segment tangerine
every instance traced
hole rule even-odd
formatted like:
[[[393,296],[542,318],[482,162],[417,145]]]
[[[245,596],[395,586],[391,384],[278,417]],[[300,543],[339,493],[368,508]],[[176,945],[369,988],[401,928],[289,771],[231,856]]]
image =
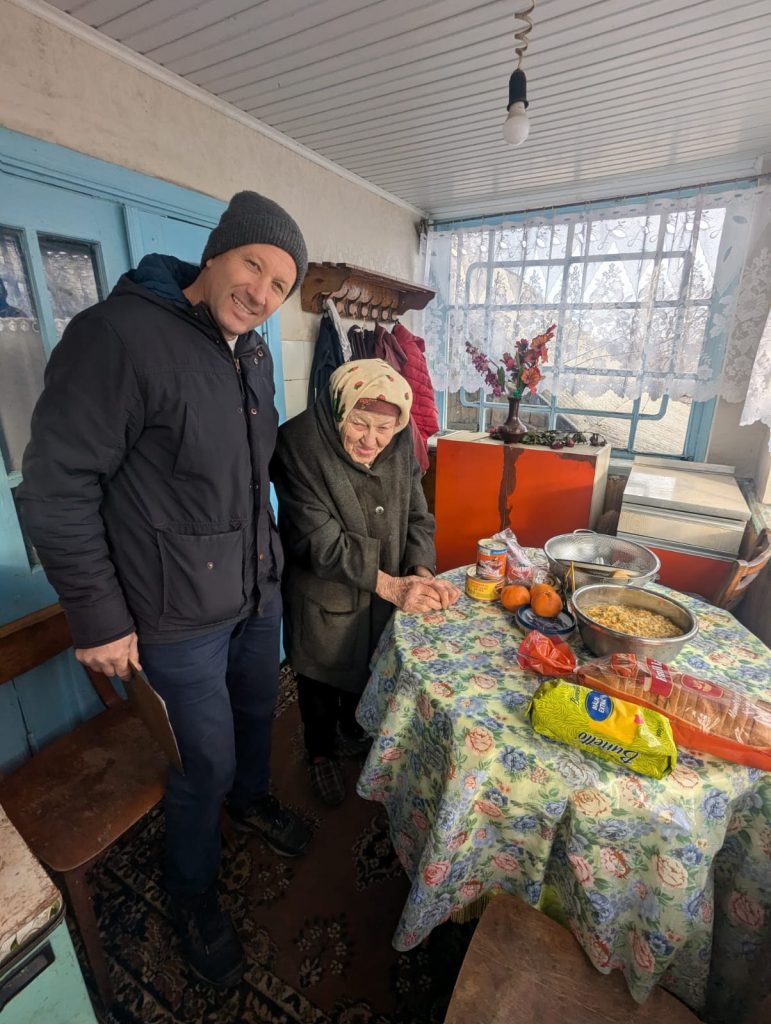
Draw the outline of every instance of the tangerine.
[[[531,587],[530,593],[531,599],[531,603],[533,598],[537,597],[537,596],[542,593],[551,591],[555,588],[546,583],[537,583]]]
[[[554,588],[543,585],[547,588],[542,590],[534,597],[531,596],[531,606],[534,613],[538,616],[544,618],[554,618],[560,613],[563,607],[562,600]]]
[[[513,611],[530,603],[530,593],[526,587],[522,585],[512,584],[503,587],[500,593],[501,604],[508,610]]]

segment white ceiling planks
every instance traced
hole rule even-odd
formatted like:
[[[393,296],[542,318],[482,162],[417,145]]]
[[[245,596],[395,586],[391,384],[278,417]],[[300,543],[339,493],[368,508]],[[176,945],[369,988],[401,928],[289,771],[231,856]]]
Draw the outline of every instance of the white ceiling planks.
[[[771,150],[771,1],[763,0],[650,0],[642,5],[638,0],[537,0],[524,68],[528,77],[531,135],[522,147],[510,148],[501,139],[509,76],[515,65],[516,12],[525,0],[316,0],[58,0],[54,6],[378,187],[438,218],[497,212],[703,182],[754,173]]]

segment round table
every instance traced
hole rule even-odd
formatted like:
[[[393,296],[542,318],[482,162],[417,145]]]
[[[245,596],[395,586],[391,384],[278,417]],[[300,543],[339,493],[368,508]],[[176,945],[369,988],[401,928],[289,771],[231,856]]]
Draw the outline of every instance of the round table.
[[[642,1002],[659,982],[707,1019],[739,1024],[768,965],[771,946],[771,775],[682,748],[676,769],[661,781],[637,775],[533,732],[525,711],[541,677],[517,667],[516,652],[523,635],[501,605],[474,601],[464,595],[452,610],[419,615],[396,612],[374,655],[371,678],[359,704],[358,721],[375,739],[357,786],[360,796],[385,804],[393,845],[413,885],[392,942],[400,951],[416,947],[436,925],[487,895],[506,889],[569,926],[599,971],[622,970],[633,998]],[[725,611],[679,593],[675,596],[697,614],[700,630],[693,641],[672,664],[755,696],[771,696],[771,651]],[[577,636],[570,642],[580,662],[593,657]],[[465,569],[444,574],[462,587]]]

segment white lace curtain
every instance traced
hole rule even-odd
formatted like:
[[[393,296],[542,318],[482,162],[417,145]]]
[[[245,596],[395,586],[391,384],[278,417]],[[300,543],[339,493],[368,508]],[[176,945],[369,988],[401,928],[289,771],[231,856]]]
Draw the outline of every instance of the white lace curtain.
[[[768,315],[771,292],[769,183],[752,181],[730,187],[692,190],[611,204],[599,203],[492,219],[478,226],[446,225],[428,231],[428,279],[438,295],[425,314],[428,365],[437,390],[477,390],[481,381],[464,348],[467,340],[497,360],[520,336],[530,338],[555,321],[559,328],[541,389],[558,395],[560,405],[589,405],[591,398],[611,393],[623,399],[660,398],[706,400],[722,394],[730,401],[747,401],[745,416],[770,420],[771,325],[759,350],[760,335]]]
[[[728,346],[723,383],[720,393],[730,402],[744,402],[740,423],[746,425],[759,421],[771,428],[771,183],[767,180],[761,183],[757,191],[750,241],[737,297],[735,315]],[[771,434],[768,447],[771,452]]]

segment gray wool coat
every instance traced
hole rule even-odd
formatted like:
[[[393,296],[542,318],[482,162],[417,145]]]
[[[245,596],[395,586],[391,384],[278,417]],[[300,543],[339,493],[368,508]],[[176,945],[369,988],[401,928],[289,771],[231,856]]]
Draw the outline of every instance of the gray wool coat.
[[[361,692],[367,682],[369,659],[395,607],[375,594],[378,569],[396,577],[421,564],[435,569],[434,518],[427,510],[409,428],[399,431],[370,468],[356,463],[346,454],[332,414],[328,391],[324,391],[315,405],[280,427],[271,472],[279,499],[279,523],[286,559],[282,588],[284,600],[284,645],[294,671],[351,692]]]

